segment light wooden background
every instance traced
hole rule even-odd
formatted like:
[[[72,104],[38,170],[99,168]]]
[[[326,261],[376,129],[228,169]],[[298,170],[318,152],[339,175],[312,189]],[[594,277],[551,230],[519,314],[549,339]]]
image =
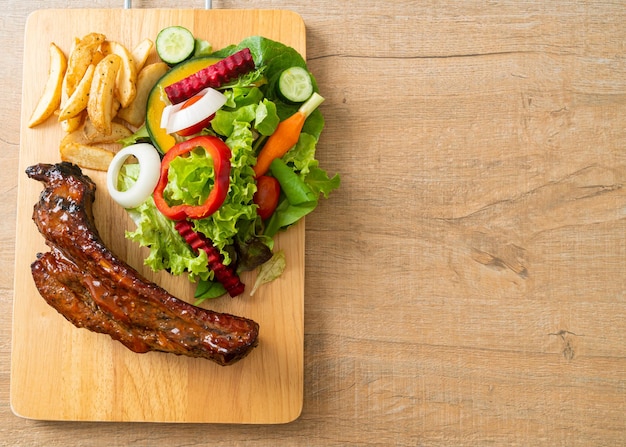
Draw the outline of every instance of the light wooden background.
[[[213,7],[289,9],[301,14],[307,25],[307,56],[327,99],[322,109],[328,122],[318,153],[324,168],[342,175],[343,187],[306,222],[305,392],[303,414],[295,423],[273,426],[54,423],[16,419],[9,406],[12,276],[29,274],[13,270],[19,136],[23,30],[28,13],[44,5],[39,1],[3,2],[0,6],[0,46],[4,53],[0,83],[0,142],[3,159],[0,182],[0,445],[38,446],[163,445],[175,446],[226,445],[515,446],[609,446],[626,444],[626,27],[626,1],[326,1],[213,1]],[[46,7],[121,7],[123,2],[98,0],[65,2],[45,1]],[[183,1],[133,1],[136,7],[180,7]],[[183,6],[203,6],[191,1]]]

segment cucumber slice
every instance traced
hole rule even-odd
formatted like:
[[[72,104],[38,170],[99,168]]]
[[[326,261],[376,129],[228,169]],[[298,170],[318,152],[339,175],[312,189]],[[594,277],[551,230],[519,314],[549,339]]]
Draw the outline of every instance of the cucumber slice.
[[[163,29],[158,33],[155,43],[157,53],[163,62],[171,66],[184,61],[193,55],[195,47],[195,39],[192,33],[187,29],[181,26],[171,26]]]
[[[195,41],[195,45],[193,57],[202,57],[210,55],[212,52],[212,45],[208,41],[201,39],[196,38]]]
[[[295,103],[300,103],[305,101],[313,94],[313,83],[310,74],[304,67],[295,66],[284,70],[280,75],[278,82],[278,91],[281,97],[290,102]]]

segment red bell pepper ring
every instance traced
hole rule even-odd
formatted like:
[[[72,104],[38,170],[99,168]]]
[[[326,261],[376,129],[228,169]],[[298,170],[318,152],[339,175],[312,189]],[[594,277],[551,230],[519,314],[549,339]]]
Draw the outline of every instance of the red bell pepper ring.
[[[155,205],[164,216],[176,221],[188,218],[193,219],[202,219],[212,214],[220,208],[228,194],[229,184],[231,151],[225,143],[217,137],[207,135],[195,137],[177,144],[167,151],[161,163],[160,177],[153,194]],[[164,197],[163,193],[168,182],[168,175],[170,163],[176,157],[184,155],[199,147],[203,148],[213,160],[213,166],[215,175],[213,187],[205,202],[200,205],[192,205],[182,204],[170,206]]]

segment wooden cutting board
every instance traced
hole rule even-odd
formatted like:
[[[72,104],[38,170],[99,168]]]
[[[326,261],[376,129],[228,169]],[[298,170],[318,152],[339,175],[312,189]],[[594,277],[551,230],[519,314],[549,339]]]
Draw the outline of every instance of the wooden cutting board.
[[[60,162],[58,149],[62,131],[54,118],[31,130],[26,124],[47,79],[49,42],[54,42],[67,53],[74,38],[96,31],[131,48],[145,38],[154,39],[159,30],[168,25],[181,25],[211,42],[215,49],[237,43],[250,35],[262,35],[293,47],[305,57],[305,29],[302,19],[293,12],[261,10],[169,10],[162,9],[104,10],[40,10],[30,16],[26,25],[21,123],[20,171],[18,196],[11,380],[11,403],[14,413],[25,418],[52,420],[235,423],[284,423],[297,419],[302,409],[303,392],[304,226],[303,222],[280,235],[275,248],[285,250],[288,266],[281,279],[262,287],[252,297],[247,294],[235,299],[225,297],[205,303],[205,307],[254,319],[260,326],[260,345],[246,358],[232,366],[222,367],[209,361],[159,353],[135,354],[107,336],[76,328],[45,303],[34,286],[29,266],[38,253],[48,250],[31,219],[33,207],[43,187],[23,174],[27,166],[41,162]],[[182,299],[193,302],[193,287],[185,278],[153,273],[142,265],[145,252],[124,238],[124,230],[134,228],[123,209],[113,204],[106,191],[104,173],[86,170],[98,186],[94,208],[96,224],[106,244],[119,256],[146,276]],[[254,273],[242,276],[249,291],[254,281]]]

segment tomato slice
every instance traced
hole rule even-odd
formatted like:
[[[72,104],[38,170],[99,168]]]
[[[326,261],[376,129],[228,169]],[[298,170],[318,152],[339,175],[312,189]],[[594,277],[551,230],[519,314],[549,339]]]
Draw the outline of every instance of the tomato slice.
[[[254,195],[253,202],[258,205],[257,212],[260,217],[265,220],[271,216],[275,210],[278,204],[280,193],[280,185],[277,179],[273,177],[264,175],[257,178],[257,190]]]

